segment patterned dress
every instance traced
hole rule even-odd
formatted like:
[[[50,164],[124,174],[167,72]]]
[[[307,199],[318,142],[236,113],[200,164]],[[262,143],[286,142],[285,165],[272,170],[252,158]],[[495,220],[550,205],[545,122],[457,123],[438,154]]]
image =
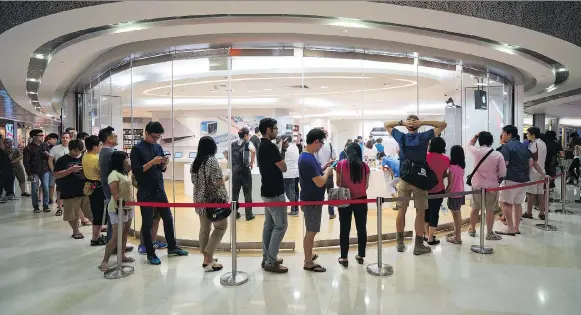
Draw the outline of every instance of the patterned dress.
[[[227,190],[222,180],[223,178],[222,170],[215,156],[210,156],[201,166],[197,173],[193,173],[193,162],[190,170],[192,183],[193,183],[193,198],[195,203],[201,203],[219,200],[228,200]],[[196,208],[196,213],[199,215],[206,215],[206,208]]]

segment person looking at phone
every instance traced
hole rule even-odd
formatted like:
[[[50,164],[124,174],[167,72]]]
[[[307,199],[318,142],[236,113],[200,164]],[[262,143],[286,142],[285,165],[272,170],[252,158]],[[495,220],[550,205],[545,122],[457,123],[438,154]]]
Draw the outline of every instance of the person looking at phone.
[[[84,187],[87,180],[83,172],[82,163],[82,152],[85,146],[81,140],[71,140],[68,145],[69,153],[59,158],[54,166],[54,175],[57,183],[60,188],[60,197],[63,201],[63,220],[69,223],[74,233],[70,236],[75,239],[83,239],[84,237],[78,227],[79,213],[81,210],[85,217],[91,220],[92,215],[89,197],[84,194]]]
[[[333,148],[330,142],[326,142],[318,151],[314,153],[315,156],[321,167],[325,168],[325,165],[330,165],[329,161],[334,162],[337,158],[336,153]],[[334,188],[334,180],[333,173],[330,173],[325,186],[325,189],[328,195],[331,188]],[[334,206],[329,205],[328,210],[329,218],[332,219],[336,218]],[[324,129],[321,129],[325,136],[325,140],[328,136],[328,132]]]
[[[164,186],[163,172],[166,171],[169,160],[164,154],[162,147],[157,143],[164,132],[163,126],[158,121],[153,121],[146,124],[144,141],[143,139],[133,147],[130,154],[132,171],[135,177],[138,186],[137,197],[137,202],[160,202],[167,203],[168,201]],[[150,264],[157,265],[161,264],[160,259],[156,256],[151,234],[154,217],[154,210],[157,210],[163,221],[165,237],[168,244],[168,256],[187,256],[188,252],[178,247],[176,241],[174,234],[174,228],[172,215],[169,207],[153,207],[141,206],[140,208],[142,219],[141,235],[147,252],[147,260]]]

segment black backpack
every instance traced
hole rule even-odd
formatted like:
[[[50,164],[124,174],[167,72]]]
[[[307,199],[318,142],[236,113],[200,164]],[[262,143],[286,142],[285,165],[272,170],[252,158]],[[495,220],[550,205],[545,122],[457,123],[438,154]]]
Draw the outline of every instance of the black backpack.
[[[438,183],[438,179],[436,175],[429,167],[425,160],[421,161],[415,161],[406,159],[402,162],[401,169],[401,179],[406,182],[420,189],[425,190],[429,190],[435,187]],[[404,133],[402,141],[402,150],[406,156],[406,136]]]
[[[250,161],[249,142],[245,141],[241,143],[238,141],[234,141],[231,146],[232,158],[232,165],[233,169],[241,169],[245,167],[250,167]]]

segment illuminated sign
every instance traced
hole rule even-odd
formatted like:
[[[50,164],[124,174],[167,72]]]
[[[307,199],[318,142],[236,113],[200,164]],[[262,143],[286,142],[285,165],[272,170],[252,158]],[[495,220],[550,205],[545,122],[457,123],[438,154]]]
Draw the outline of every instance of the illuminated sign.
[[[9,139],[13,139],[14,137],[14,125],[12,123],[8,123],[5,125],[6,133],[6,138]]]

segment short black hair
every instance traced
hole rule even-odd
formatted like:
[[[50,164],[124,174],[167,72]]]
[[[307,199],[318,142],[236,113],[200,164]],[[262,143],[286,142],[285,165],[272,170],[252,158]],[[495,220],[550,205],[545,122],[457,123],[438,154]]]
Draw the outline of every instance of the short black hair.
[[[380,144],[381,144],[383,140],[381,137],[377,139],[376,142]]]
[[[100,130],[98,134],[98,137],[101,142],[105,143],[107,140],[112,134],[115,129],[113,127],[109,126]]]
[[[154,133],[158,134],[162,134],[164,133],[164,129],[160,122],[156,121],[151,121],[146,125],[145,130],[147,132],[150,134]]]
[[[85,146],[87,150],[88,151],[92,151],[94,147],[98,147],[100,143],[100,141],[98,137],[94,135],[91,135],[85,139]]]
[[[71,130],[76,131],[76,129],[72,127],[69,127],[65,129],[65,133],[69,133]]]
[[[244,127],[242,128],[238,131],[238,135],[240,139],[243,139],[247,134],[248,136],[250,132],[248,128]]]
[[[502,129],[504,132],[511,135],[511,138],[516,138],[518,135],[519,137],[518,130],[515,126],[511,125],[507,125],[502,128]]]
[[[536,139],[540,139],[541,137],[541,133],[539,128],[534,126],[527,129],[527,133],[535,136]]]
[[[326,136],[324,130],[317,128],[316,128],[309,131],[306,137],[306,142],[307,144],[311,144],[315,142],[317,140],[321,140],[326,139]]]
[[[40,129],[33,129],[29,132],[29,136],[32,137],[34,137],[44,132]]]
[[[54,139],[58,140],[59,138],[59,136],[55,133],[51,133],[47,135],[47,139]]]
[[[557,139],[557,135],[555,131],[551,130],[549,130],[545,132],[545,138],[549,140],[555,140]]]
[[[77,149],[81,151],[85,150],[84,149],[84,145],[82,140],[78,139],[75,139],[70,141],[68,147],[69,151],[71,151]]]
[[[265,135],[268,128],[272,128],[277,125],[277,120],[276,120],[272,118],[264,118],[260,121],[259,126],[259,130],[261,134]]]
[[[479,133],[478,142],[480,146],[492,146],[493,142],[493,137],[491,133],[486,131],[484,131]]]
[[[415,120],[419,120],[419,117],[418,116],[414,114],[411,114],[407,116],[406,120],[414,119]]]
[[[128,171],[124,169],[124,163],[125,159],[127,159],[128,155],[126,152],[122,151],[114,151],[112,155],[111,154],[110,166],[110,170],[111,172],[115,170],[116,171],[122,174],[128,175]]]
[[[458,145],[454,145],[451,149],[450,156],[450,165],[456,165],[462,168],[463,169],[465,169],[466,165],[465,158],[465,154],[463,149],[462,146]]]
[[[259,127],[255,127],[254,129],[254,133],[256,134],[260,132],[260,131]]]
[[[85,140],[88,136],[89,138],[89,134],[85,132],[79,132],[77,135],[77,139],[81,140]]]
[[[441,137],[436,137],[432,138],[429,144],[428,152],[434,153],[438,153],[442,154],[445,153],[446,149],[446,144],[445,140]]]

